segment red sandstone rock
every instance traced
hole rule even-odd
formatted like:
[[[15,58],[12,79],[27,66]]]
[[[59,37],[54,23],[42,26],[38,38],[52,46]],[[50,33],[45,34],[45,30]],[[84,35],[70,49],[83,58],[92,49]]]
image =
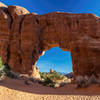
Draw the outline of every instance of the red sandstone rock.
[[[8,62],[11,67],[13,71],[21,73],[28,73],[32,72],[32,65],[36,65],[35,64],[44,51],[45,51],[53,47],[59,46],[62,50],[71,52],[73,67],[73,71],[75,76],[80,75],[89,75],[89,76],[93,74],[95,75],[100,74],[100,27],[100,18],[96,16],[93,14],[78,14],[55,12],[42,15],[37,15],[33,13],[30,13],[25,9],[21,7],[17,6],[9,6],[7,9],[4,5],[3,9],[1,3],[0,5],[0,56],[2,56],[4,62]]]
[[[3,64],[4,63],[8,61],[8,50],[9,44],[10,30],[11,18],[9,14],[7,13],[7,9],[6,5],[5,5],[1,3],[0,4],[0,56],[1,56],[3,60]]]
[[[37,22],[36,16],[33,14],[29,14],[27,15],[26,15],[22,23],[21,32],[21,46],[22,54],[21,52],[22,60],[22,66],[26,72],[30,70],[31,68],[32,70],[32,64],[33,66],[38,59],[40,55],[39,54],[39,48],[40,50],[39,44],[40,40],[39,42],[40,30],[40,26]]]
[[[23,20],[25,15],[29,13],[25,8],[17,6],[8,6],[8,11],[12,19],[11,28],[11,33],[10,31],[11,36],[10,41],[10,45],[9,49],[10,53],[9,61],[8,62],[11,67],[12,65],[12,70],[15,71],[20,72],[24,72],[24,68],[21,68],[22,64],[22,58],[21,54],[22,56],[21,45],[21,24]]]
[[[50,68],[50,74],[54,73],[53,72],[52,68],[51,70]]]

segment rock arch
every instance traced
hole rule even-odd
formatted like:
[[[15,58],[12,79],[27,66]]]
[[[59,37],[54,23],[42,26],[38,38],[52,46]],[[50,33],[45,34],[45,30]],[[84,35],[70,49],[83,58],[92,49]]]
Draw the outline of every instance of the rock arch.
[[[33,13],[29,13],[26,9],[18,6],[9,6],[7,7],[0,3],[0,55],[2,58],[4,63],[7,62],[11,67],[13,71],[21,73],[31,73],[32,71],[32,67],[42,54],[42,53],[50,48],[57,46],[59,46],[62,50],[69,51],[71,52],[72,56],[73,69],[75,77],[78,75],[89,75],[89,76],[93,74],[95,75],[100,74],[100,27],[100,18],[96,16],[93,14],[77,14],[67,13],[55,12],[42,15],[37,15]]]

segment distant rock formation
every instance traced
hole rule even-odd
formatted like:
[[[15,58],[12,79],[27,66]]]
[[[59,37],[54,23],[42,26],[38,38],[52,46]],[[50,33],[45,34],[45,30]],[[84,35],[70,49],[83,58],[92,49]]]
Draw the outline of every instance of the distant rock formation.
[[[37,15],[33,13],[29,13],[25,8],[17,6],[10,6],[6,7],[4,4],[0,3],[0,55],[3,59],[3,63],[7,62],[11,67],[14,72],[23,73],[28,73],[28,74],[32,73],[32,65],[36,65],[35,64],[41,55],[47,50],[54,47],[59,46],[62,50],[71,52],[73,67],[74,76],[80,75],[84,76],[85,75],[91,76],[93,74],[95,75],[100,74],[100,18],[93,14],[75,14],[69,13],[55,12],[42,15]]]
[[[66,76],[68,78],[73,78],[74,77],[73,72],[71,72],[65,75],[63,76]]]
[[[54,73],[53,72],[52,68],[51,70],[50,68],[50,74]]]

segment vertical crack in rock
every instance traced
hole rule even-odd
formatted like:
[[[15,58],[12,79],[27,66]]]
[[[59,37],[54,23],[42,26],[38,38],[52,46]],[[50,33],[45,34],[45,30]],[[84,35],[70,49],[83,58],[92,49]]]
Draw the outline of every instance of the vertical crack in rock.
[[[9,41],[7,51],[7,62],[5,63],[9,62],[11,52],[10,54],[10,42],[12,38],[11,30],[12,28],[13,19],[8,10],[8,7],[7,9],[7,13],[10,17],[11,21],[10,22],[10,28]]]
[[[22,24],[24,19],[26,15],[23,15],[23,16],[20,22],[19,27],[19,42],[20,54],[20,64],[22,67],[22,59],[21,52],[22,54],[21,45],[21,34]]]
[[[20,62],[22,58],[21,57],[21,45],[20,47],[21,43],[20,45],[21,41],[21,34],[20,29],[21,31],[21,26],[24,16],[24,15],[29,13],[25,8],[17,6],[8,6],[8,11],[9,13],[12,17],[13,21],[11,29],[11,33],[10,44],[10,57],[8,62],[9,64],[12,68],[12,70],[16,71],[17,72],[21,72],[21,68],[19,67],[21,67],[21,63]]]

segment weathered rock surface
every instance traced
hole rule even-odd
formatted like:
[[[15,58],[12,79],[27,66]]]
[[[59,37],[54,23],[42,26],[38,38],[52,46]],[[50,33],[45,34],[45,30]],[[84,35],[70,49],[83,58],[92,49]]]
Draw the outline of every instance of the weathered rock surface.
[[[11,34],[10,39],[10,44],[9,48],[10,54],[9,61],[8,62],[11,67],[12,65],[12,70],[15,71],[20,72],[24,72],[24,68],[22,69],[20,69],[21,65],[22,58],[21,51],[21,24],[25,16],[25,15],[29,13],[25,8],[17,6],[8,6],[8,11],[12,19],[11,29],[10,34]]]
[[[13,71],[21,73],[27,73],[31,74],[32,69],[32,65],[35,65],[36,62],[42,54],[45,51],[53,47],[59,46],[62,50],[71,52],[73,67],[73,71],[75,76],[80,75],[87,75],[91,76],[93,74],[97,76],[100,72],[100,22],[100,18],[96,16],[93,14],[78,14],[55,12],[42,15],[37,15],[33,13],[29,13],[26,9],[18,6],[10,6],[6,7],[6,6],[0,3],[0,56],[2,56],[3,62],[8,62],[11,67]]]
[[[0,56],[2,56],[3,62],[3,63],[7,62],[9,57],[8,58],[9,54],[8,56],[9,52],[8,54],[9,50],[8,52],[9,43],[10,33],[11,22],[11,18],[9,14],[8,15],[8,11],[6,5],[5,5],[1,3],[0,4]]]
[[[35,79],[40,79],[41,78],[39,72],[39,70],[37,66],[33,65],[32,68],[32,77]]]

